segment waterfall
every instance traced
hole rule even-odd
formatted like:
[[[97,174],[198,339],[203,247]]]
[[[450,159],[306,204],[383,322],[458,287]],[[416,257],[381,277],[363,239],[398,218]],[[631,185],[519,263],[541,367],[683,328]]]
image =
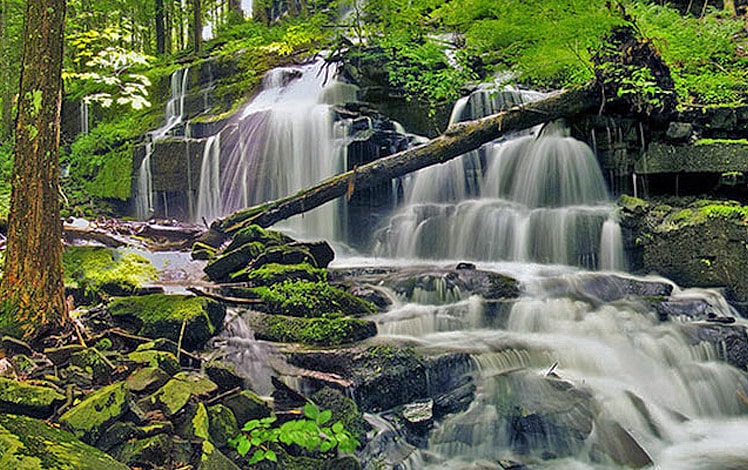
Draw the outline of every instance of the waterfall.
[[[207,221],[212,220],[223,214],[221,203],[219,168],[220,162],[220,132],[216,135],[209,137],[206,141],[203,153],[200,174],[201,175],[197,201],[197,213]]]
[[[235,126],[222,132],[220,147],[219,163],[202,164],[198,201],[214,201],[209,205],[198,204],[197,220],[210,220],[248,206],[285,196],[345,170],[345,146],[348,130],[346,121],[336,121],[332,104],[355,100],[355,87],[329,80],[322,60],[299,67],[277,68],[268,73],[263,80],[263,89],[244,110]],[[298,235],[338,239],[341,221],[339,203],[331,203],[287,222],[282,226]]]
[[[80,133],[85,135],[89,133],[89,104],[84,98],[80,103]]]
[[[184,120],[184,102],[188,83],[189,67],[175,71],[171,76],[170,83],[171,96],[166,106],[165,113],[165,124],[146,135],[145,154],[138,171],[137,188],[135,199],[136,216],[142,220],[148,218],[154,209],[154,200],[151,163],[151,157],[154,150],[154,144],[168,136]]]
[[[604,179],[594,154],[587,145],[568,136],[562,126],[550,125],[545,128],[509,136],[444,164],[421,170],[406,180],[405,203],[378,235],[374,252],[381,256],[416,258],[529,261],[547,263],[576,265],[592,268],[602,266],[600,256],[607,256],[605,269],[619,269],[624,266],[620,258],[611,258],[619,249],[607,245],[621,239],[612,236],[615,229],[611,227],[603,234],[604,225],[618,225],[610,216],[614,206],[609,201]],[[482,89],[456,102],[452,115],[452,122],[476,118],[539,98],[542,94],[509,90],[498,93]]]

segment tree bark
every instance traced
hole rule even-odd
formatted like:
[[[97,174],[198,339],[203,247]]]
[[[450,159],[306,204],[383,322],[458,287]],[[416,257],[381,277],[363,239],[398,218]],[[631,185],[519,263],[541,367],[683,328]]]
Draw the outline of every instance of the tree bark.
[[[292,216],[308,211],[357,189],[363,189],[438,163],[443,163],[496,139],[505,133],[528,128],[535,125],[598,108],[603,100],[602,92],[595,84],[582,89],[557,93],[541,100],[481,119],[451,126],[445,133],[425,144],[380,159],[355,169],[330,178],[312,187],[304,189],[290,196],[239,211],[213,223],[211,229],[221,233],[230,234],[247,225],[254,224],[267,227]]]
[[[40,336],[50,329],[62,326],[68,318],[64,294],[62,271],[62,227],[59,208],[58,150],[60,133],[61,77],[63,50],[63,30],[66,5],[65,0],[27,0],[18,112],[16,123],[15,155],[5,267],[0,289],[2,300],[0,311],[0,324],[6,333],[27,338]]]
[[[193,50],[196,52],[200,51],[202,43],[202,27],[201,0],[191,0],[192,6],[191,37]]]
[[[165,54],[166,50],[166,30],[165,11],[164,0],[155,0],[155,24],[156,46],[156,50],[158,54]]]

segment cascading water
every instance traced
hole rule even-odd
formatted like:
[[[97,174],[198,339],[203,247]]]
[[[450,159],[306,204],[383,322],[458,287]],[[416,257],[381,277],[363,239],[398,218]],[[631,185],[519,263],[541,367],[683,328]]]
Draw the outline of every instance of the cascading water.
[[[564,135],[564,128],[552,125],[532,135],[519,136],[505,141],[495,142],[443,165],[422,170],[407,181],[405,204],[392,218],[381,234],[374,252],[385,256],[440,259],[506,260],[578,265],[590,268],[622,269],[620,249],[611,246],[613,226],[606,231],[605,245],[601,243],[604,223],[615,224],[603,177],[593,153],[586,144]],[[468,118],[472,119],[542,96],[536,93],[504,92],[497,94],[481,90],[457,103],[452,115],[453,122]]]
[[[80,134],[89,134],[89,103],[85,100],[81,100],[80,107]]]
[[[348,134],[346,121],[336,121],[332,104],[355,100],[355,87],[327,79],[327,72],[321,59],[306,66],[275,69],[267,74],[263,82],[263,90],[247,107],[234,127],[223,130],[220,142],[207,144],[201,172],[196,219],[210,221],[244,207],[285,196],[345,170],[345,138]],[[283,227],[300,235],[337,239],[340,231],[339,205],[329,204],[287,222]]]
[[[151,164],[151,157],[153,153],[154,144],[169,135],[184,120],[184,102],[188,83],[189,67],[175,71],[170,78],[171,97],[167,103],[165,113],[165,122],[163,126],[151,132],[146,136],[145,155],[138,170],[137,189],[135,196],[135,202],[136,216],[140,219],[147,219],[153,211],[154,206]]]
[[[609,468],[654,466],[665,469],[742,468],[748,461],[748,449],[738,436],[748,435],[748,420],[739,393],[748,389],[748,375],[718,359],[718,350],[711,344],[694,340],[694,331],[710,327],[703,323],[660,322],[652,307],[639,299],[614,298],[602,303],[600,290],[631,281],[667,285],[667,281],[631,278],[627,276],[570,272],[562,276],[525,275],[525,295],[516,302],[505,319],[496,320],[476,296],[448,305],[433,307],[404,303],[377,318],[380,334],[418,345],[425,350],[468,352],[475,364],[476,398],[466,411],[448,416],[431,431],[427,452],[416,451],[402,463],[404,468],[459,469],[481,461],[488,468],[499,459],[520,460],[536,468]],[[702,303],[716,316],[731,316],[735,314],[720,295],[710,291],[677,291],[669,299]]]

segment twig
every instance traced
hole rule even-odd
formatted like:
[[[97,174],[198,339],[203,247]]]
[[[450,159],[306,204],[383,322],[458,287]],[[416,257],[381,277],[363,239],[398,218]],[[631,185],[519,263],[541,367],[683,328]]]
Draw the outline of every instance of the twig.
[[[200,289],[196,287],[188,287],[187,290],[197,295],[209,298],[215,300],[223,302],[236,304],[243,305],[250,305],[263,304],[264,302],[259,299],[248,299],[222,296],[217,294],[209,293]]]
[[[242,389],[243,388],[238,386],[234,388],[220,394],[206,401],[205,402],[206,405],[211,405],[216,403],[222,399],[233,394],[242,390]]]
[[[181,347],[183,339],[186,326],[187,318],[186,316],[183,320],[181,327],[177,345],[177,352],[176,357],[178,363],[180,359],[180,357]]]

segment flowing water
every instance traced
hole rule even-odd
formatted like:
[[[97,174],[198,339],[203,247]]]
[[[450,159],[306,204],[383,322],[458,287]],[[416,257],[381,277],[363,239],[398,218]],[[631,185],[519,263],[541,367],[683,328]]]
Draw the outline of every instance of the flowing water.
[[[155,143],[167,137],[184,120],[184,102],[188,83],[189,67],[175,71],[172,75],[170,81],[171,96],[167,103],[165,111],[165,123],[159,128],[149,133],[146,138],[145,153],[137,174],[137,189],[135,195],[135,202],[136,216],[142,220],[149,218],[154,208],[154,194],[152,180],[151,158]]]
[[[238,121],[206,144],[201,172],[196,219],[210,221],[245,207],[286,196],[344,170],[346,166],[345,138],[348,134],[347,121],[335,119],[334,104],[355,100],[355,88],[332,79],[322,60],[304,66],[274,69],[264,78],[262,90],[243,111]],[[303,237],[318,237],[337,240],[342,228],[341,203],[330,203],[285,223],[282,228]]]
[[[594,273],[586,269],[625,270],[621,231],[594,153],[587,145],[568,136],[563,126],[547,126],[492,143],[447,164],[423,170],[405,180],[405,199],[378,235],[374,254],[381,258],[338,259],[337,264],[409,265],[426,259],[443,266],[457,260],[475,260],[478,268],[501,272],[520,280],[523,294],[499,314],[478,297],[442,286],[433,291],[417,291],[375,318],[381,341],[408,342],[424,353],[461,352],[470,354],[477,393],[466,411],[445,416],[431,429],[425,449],[391,439],[397,458],[381,468],[498,469],[499,458],[526,462],[534,468],[612,468],[713,469],[748,468],[746,403],[742,398],[748,390],[746,374],[722,361],[720,345],[696,340],[694,334],[709,324],[682,320],[661,321],[656,307],[663,297],[621,294],[624,284],[651,284],[667,290],[666,299],[679,305],[693,305],[720,318],[736,313],[715,291],[695,290],[682,291],[667,280],[633,278],[621,273]],[[336,96],[341,87],[323,81],[320,63],[277,70],[266,76],[263,90],[244,111],[235,127],[211,138],[205,148],[197,206],[198,216],[210,219],[254,203],[282,196],[341,170],[345,166],[344,123],[336,123],[330,103],[353,99],[347,87],[343,96]],[[273,352],[235,321],[225,336],[225,353],[242,367],[248,380],[265,392]],[[473,118],[540,97],[536,94],[480,91],[456,104],[453,122]],[[341,222],[340,207],[327,205],[286,226],[333,239]],[[368,417],[380,435],[398,436],[397,426],[380,416]]]

